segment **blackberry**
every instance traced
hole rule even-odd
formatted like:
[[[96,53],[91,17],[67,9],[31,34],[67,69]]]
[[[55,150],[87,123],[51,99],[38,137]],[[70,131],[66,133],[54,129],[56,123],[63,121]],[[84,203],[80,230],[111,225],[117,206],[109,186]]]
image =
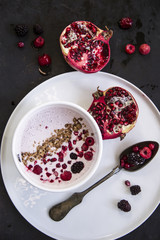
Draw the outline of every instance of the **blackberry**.
[[[18,36],[21,37],[25,36],[28,32],[28,30],[29,30],[27,25],[21,24],[15,26],[15,31]]]
[[[132,195],[136,195],[141,192],[141,189],[139,185],[134,185],[130,187],[130,190]]]
[[[39,24],[35,24],[33,27],[33,30],[35,34],[42,34],[43,33],[43,29],[42,28]]]
[[[71,152],[70,154],[70,158],[76,160],[77,158],[78,157],[76,153]]]
[[[71,169],[72,173],[80,173],[84,167],[84,163],[80,161],[76,162],[71,166]]]
[[[136,165],[143,164],[145,161],[145,159],[141,157],[139,153],[132,152],[128,154],[127,157],[128,157],[127,162],[132,165]]]
[[[121,199],[120,203],[119,201],[117,205],[119,209],[120,209],[125,212],[129,212],[131,210],[131,206],[128,201],[123,199],[122,201]]]

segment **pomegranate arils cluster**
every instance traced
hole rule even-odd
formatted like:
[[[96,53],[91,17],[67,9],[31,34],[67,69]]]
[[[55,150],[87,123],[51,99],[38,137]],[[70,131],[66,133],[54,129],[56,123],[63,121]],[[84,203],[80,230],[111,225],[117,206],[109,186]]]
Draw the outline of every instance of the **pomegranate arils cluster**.
[[[93,24],[93,23],[85,21],[78,21],[74,22],[65,28],[60,37],[60,44],[65,60],[74,68],[83,72],[89,73],[96,72],[102,69],[108,62],[110,58],[110,53],[109,40],[112,36],[113,32],[110,30],[103,31]]]
[[[135,126],[139,111],[138,106],[135,100],[131,94],[127,91],[124,89],[120,87],[113,87],[106,90],[107,91],[102,91],[98,89],[96,93],[93,94],[94,99],[89,109],[88,108],[89,113],[93,116],[99,126],[100,129],[102,134],[103,139],[110,139],[119,137],[122,139],[124,138],[127,132],[128,132]]]

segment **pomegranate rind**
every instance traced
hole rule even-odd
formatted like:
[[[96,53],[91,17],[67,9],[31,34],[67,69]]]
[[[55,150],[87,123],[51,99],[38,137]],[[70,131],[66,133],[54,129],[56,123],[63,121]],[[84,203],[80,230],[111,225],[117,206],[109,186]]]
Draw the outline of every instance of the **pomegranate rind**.
[[[102,30],[92,23],[88,21],[76,21],[67,26],[63,31],[60,36],[60,45],[64,58],[69,65],[76,70],[87,73],[94,73],[99,71],[103,69],[108,63],[110,59],[110,55],[111,51],[110,50],[109,41],[113,34],[113,30],[109,30],[106,26],[106,31]],[[73,23],[74,24],[78,24],[78,26],[84,26],[88,31],[90,35],[90,37],[88,40],[83,40],[75,34],[72,28]],[[71,50],[75,51],[77,49],[78,53],[80,53],[78,59],[80,60],[74,59],[71,55]],[[103,46],[99,48],[99,45],[91,50],[90,46],[94,46],[93,45],[94,42],[99,43]],[[90,50],[94,56],[94,58],[91,63],[88,57]],[[94,34],[90,29],[88,30],[87,26],[92,26],[95,32]],[[80,43],[81,44],[83,45],[83,50],[82,52],[79,48]],[[68,38],[68,31],[70,31],[66,29],[71,29],[72,35],[71,32]],[[82,33],[83,37],[85,39],[86,35]],[[68,43],[72,45],[68,48]],[[78,41],[78,44],[72,42],[75,42]]]
[[[112,87],[104,91],[99,90],[99,89],[93,94],[93,98],[94,98],[92,103],[88,110],[89,113],[93,116],[100,128],[102,135],[103,140],[108,139],[113,139],[118,137],[122,140],[126,135],[129,131],[131,131],[136,124],[139,113],[139,110],[138,105],[135,99],[131,93],[124,89],[116,86],[117,87]],[[118,89],[118,91],[122,91],[127,95],[122,97],[114,95],[112,96],[111,94],[111,102],[107,103],[105,99],[106,95],[110,90],[114,90],[117,91],[114,89]],[[117,108],[116,103],[120,102]],[[128,114],[125,118],[126,111]],[[121,102],[121,108],[120,106],[119,108]]]

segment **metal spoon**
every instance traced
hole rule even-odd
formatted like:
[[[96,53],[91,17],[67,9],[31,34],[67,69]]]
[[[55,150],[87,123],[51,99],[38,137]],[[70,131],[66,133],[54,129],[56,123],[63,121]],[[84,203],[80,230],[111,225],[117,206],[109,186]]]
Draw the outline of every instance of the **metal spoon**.
[[[54,206],[49,210],[49,217],[55,221],[59,221],[63,219],[68,213],[71,209],[82,202],[83,198],[86,194],[105,181],[112,176],[117,173],[123,168],[128,171],[135,171],[143,167],[147,164],[153,159],[157,152],[159,147],[158,143],[154,141],[144,141],[146,142],[141,142],[133,145],[123,151],[120,155],[120,164],[116,166],[113,170],[101,179],[85,190],[81,192],[77,192],[72,195],[66,200]],[[151,156],[146,156],[147,158],[138,157],[135,161],[129,157],[131,152],[132,154],[133,152],[134,147],[138,147],[138,149],[141,149],[150,145],[148,144],[153,144],[152,147],[154,144],[154,149],[150,150],[151,152]],[[128,160],[125,160],[125,165],[124,162],[123,158],[127,158],[123,156],[127,156]]]

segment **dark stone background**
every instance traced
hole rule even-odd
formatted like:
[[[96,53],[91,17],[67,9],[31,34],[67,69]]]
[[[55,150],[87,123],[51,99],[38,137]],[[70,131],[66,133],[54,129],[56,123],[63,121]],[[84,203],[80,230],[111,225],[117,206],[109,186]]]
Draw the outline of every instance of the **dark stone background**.
[[[60,34],[65,27],[73,21],[80,20],[88,20],[94,23],[102,29],[106,25],[114,30],[114,35],[110,42],[111,50],[111,58],[110,63],[102,70],[122,77],[132,83],[145,92],[157,107],[160,108],[159,86],[160,82],[160,26],[160,0],[142,0],[138,1],[132,0],[100,0],[96,1],[92,0],[67,0],[69,1],[61,0],[17,0],[13,1],[7,0],[0,0],[0,84],[0,137],[1,139],[6,124],[12,112],[16,106],[27,93],[35,87],[49,78],[72,70],[64,60],[59,45],[59,38]],[[0,177],[0,240],[26,240],[30,239],[47,240],[52,239],[37,230],[32,226],[21,216],[12,203],[5,189],[1,174]],[[120,239],[125,240],[143,239],[148,240],[156,240],[160,239],[160,216],[159,212],[160,208],[159,206],[149,219],[137,229],[131,233]],[[49,75],[44,77],[38,72],[37,57],[44,52],[49,54],[52,59],[52,71]],[[32,30],[32,26],[36,23],[40,24],[44,27],[45,46],[39,51],[31,47],[31,43],[35,36]],[[19,40],[14,31],[14,24],[20,23],[28,24],[30,28],[29,34],[23,38],[25,45],[24,49],[19,49],[16,45]],[[130,16],[134,20],[134,24],[132,28],[128,30],[124,30],[120,29],[117,23],[120,18]],[[146,56],[139,55],[138,49],[139,45],[145,42],[151,46],[151,53]],[[129,43],[133,43],[136,47],[136,52],[132,55],[127,55],[124,51],[124,46]]]

